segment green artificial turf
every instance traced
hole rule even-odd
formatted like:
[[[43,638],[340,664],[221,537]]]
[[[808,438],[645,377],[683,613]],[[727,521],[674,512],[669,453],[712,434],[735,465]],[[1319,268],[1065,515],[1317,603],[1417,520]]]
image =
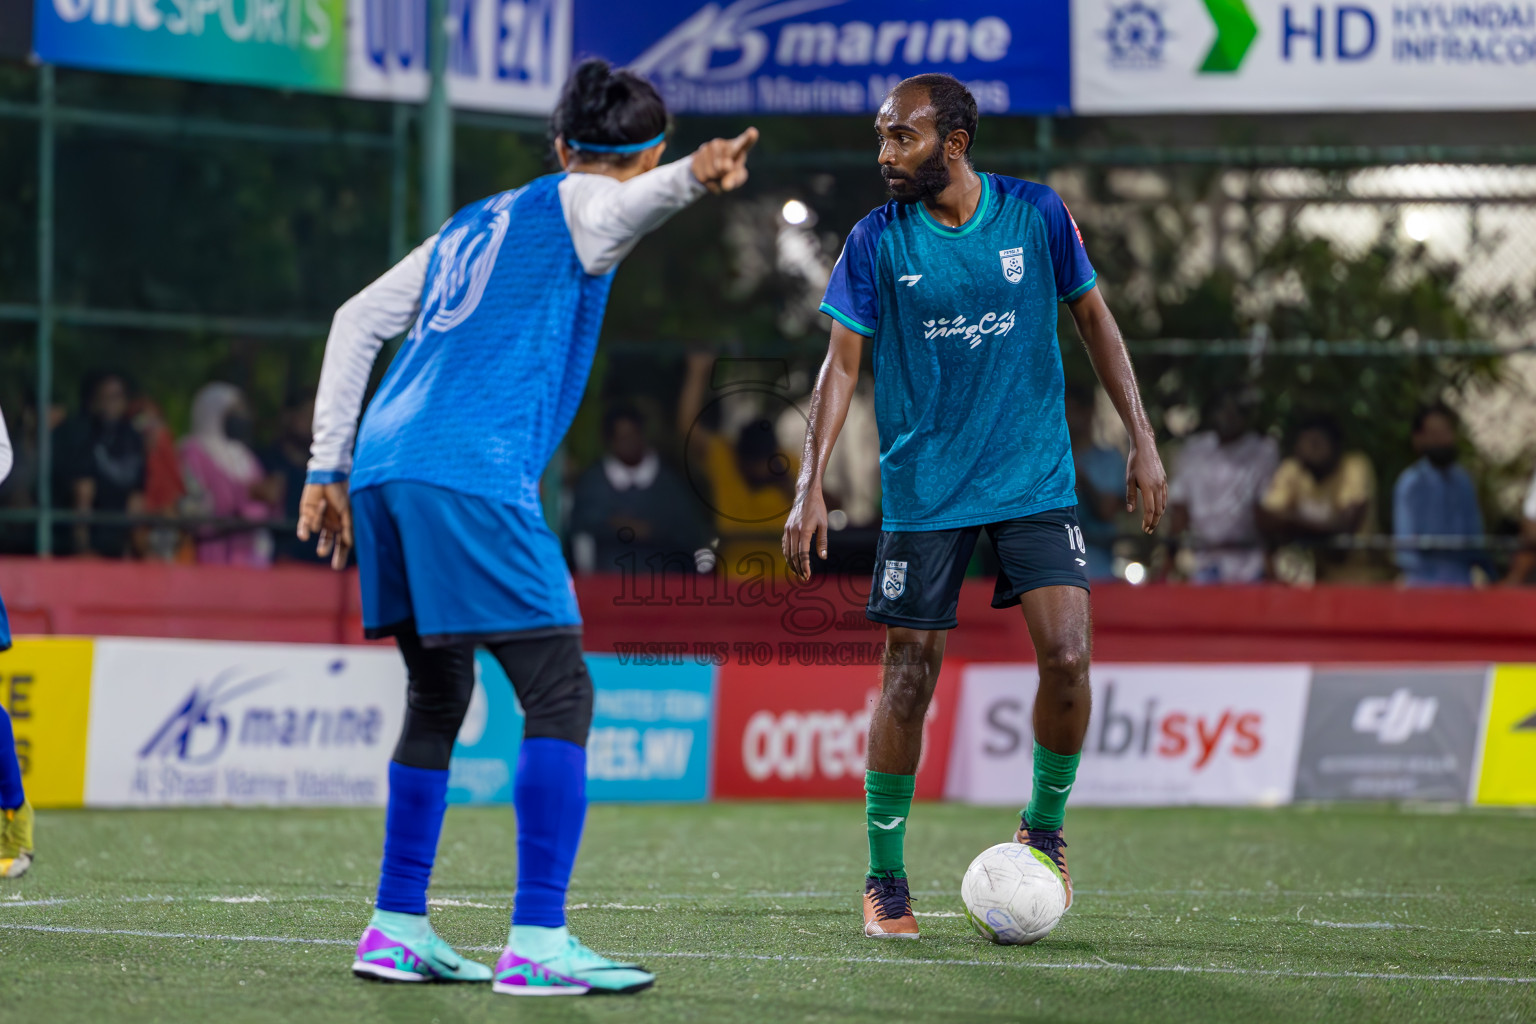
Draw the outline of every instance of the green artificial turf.
[[[917,805],[907,837],[908,869],[925,933],[919,943],[873,942],[860,936],[859,894],[865,861],[863,812],[855,804],[718,804],[682,807],[594,807],[571,893],[573,929],[599,951],[641,959],[660,974],[656,989],[636,997],[516,1001],[482,987],[368,984],[350,976],[351,948],[368,916],[382,831],[382,812],[327,810],[54,811],[38,815],[39,858],[30,876],[0,887],[0,1020],[45,1024],[118,1021],[676,1021],[1239,1021],[1536,1021],[1536,817],[1521,814],[1376,807],[1126,810],[1068,809],[1067,832],[1078,901],[1054,933],[1034,947],[991,947],[959,917],[958,879],[976,852],[1012,834],[1009,812],[952,805]],[[455,808],[448,815],[433,892],[439,933],[489,963],[504,940],[516,869],[511,811]]]

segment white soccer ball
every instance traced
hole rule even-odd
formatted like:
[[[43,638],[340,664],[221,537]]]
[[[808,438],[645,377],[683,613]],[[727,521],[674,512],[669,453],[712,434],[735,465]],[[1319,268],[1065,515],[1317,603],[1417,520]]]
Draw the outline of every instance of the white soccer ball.
[[[971,863],[962,880],[961,895],[969,920],[980,934],[995,943],[1005,945],[1021,945],[1034,943],[1051,932],[1065,912],[1065,889],[1057,869],[1042,851],[1014,842],[1005,842],[985,850]]]

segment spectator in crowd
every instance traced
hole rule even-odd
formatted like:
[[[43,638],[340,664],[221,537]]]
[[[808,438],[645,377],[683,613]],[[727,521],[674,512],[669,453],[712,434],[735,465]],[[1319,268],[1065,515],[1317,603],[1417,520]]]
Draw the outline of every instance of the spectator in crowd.
[[[1421,549],[1413,543],[1422,539],[1474,540],[1485,532],[1481,511],[1471,478],[1458,463],[1459,418],[1448,406],[1437,402],[1420,410],[1413,420],[1412,443],[1420,458],[1401,473],[1394,486],[1393,533],[1398,543],[1395,559],[1403,571],[1403,581],[1410,585],[1470,585],[1475,565],[1488,566],[1484,553],[1477,548]]]
[[[275,490],[270,484],[249,444],[253,425],[244,399],[238,388],[226,383],[211,383],[201,388],[192,401],[192,434],[182,441],[180,450],[182,466],[189,493],[189,506],[200,514],[217,518],[261,521],[276,517]],[[196,548],[198,563],[265,567],[271,563],[273,543],[268,530],[231,529],[227,526],[207,526],[198,529]]]
[[[782,528],[793,500],[798,460],[780,448],[774,423],[764,417],[750,420],[732,441],[723,436],[701,418],[715,357],[706,353],[692,353],[688,359],[687,374],[678,404],[678,433],[689,441],[689,465],[702,468],[710,493],[708,497],[720,543],[719,559],[726,574],[744,577],[773,577],[781,571],[783,560],[781,541]]]
[[[1113,544],[1119,532],[1118,520],[1123,513],[1125,498],[1126,456],[1119,449],[1098,444],[1094,437],[1094,415],[1097,389],[1090,387],[1068,387],[1066,394],[1065,408],[1076,472],[1079,522],[1086,550],[1087,571],[1091,580],[1113,578]]]
[[[572,559],[578,572],[712,571],[715,559],[698,516],[697,502],[680,478],[665,465],[647,439],[644,418],[635,406],[623,402],[607,410],[602,429],[607,453],[577,478],[572,499],[571,533]]]
[[[144,490],[144,510],[153,515],[172,516],[180,512],[186,491],[175,441],[158,404],[146,396],[140,396],[130,404],[129,417],[142,442],[146,459]],[[136,531],[137,545],[147,558],[162,561],[191,560],[190,548],[184,551],[186,534],[174,526],[158,524]]]
[[[839,439],[825,468],[822,487],[829,509],[839,509],[845,514],[847,527],[878,529],[881,519],[881,502],[878,429],[874,407],[874,384],[872,374],[863,374],[857,383]],[[779,413],[775,428],[779,451],[798,452],[803,450],[808,425],[804,410],[809,407],[810,395],[806,394]]]
[[[1258,509],[1280,461],[1276,441],[1253,430],[1250,408],[1236,391],[1228,390],[1218,394],[1207,410],[1209,429],[1191,436],[1182,449],[1169,488],[1170,529],[1176,543],[1185,536],[1192,547],[1192,582],[1240,584],[1259,582],[1266,576],[1266,553],[1258,522]]]
[[[1523,502],[1520,535],[1521,546],[1516,552],[1504,582],[1514,585],[1530,582],[1536,574],[1536,474],[1534,474]]]
[[[1277,575],[1286,582],[1373,582],[1380,578],[1374,561],[1363,547],[1328,543],[1338,538],[1367,538],[1376,532],[1376,495],[1374,469],[1365,453],[1345,451],[1340,427],[1334,418],[1322,413],[1303,420],[1296,430],[1291,455],[1280,463],[1260,504],[1260,525],[1275,541],[1302,545],[1285,553]]]
[[[871,572],[877,551],[881,521],[880,445],[878,427],[875,417],[873,375],[862,373],[855,387],[841,433],[823,472],[823,493],[828,509],[828,570],[863,576]],[[779,413],[774,427],[780,452],[803,452],[808,424],[806,414],[812,396],[807,392],[797,401],[786,405]]]
[[[275,442],[261,453],[261,462],[268,481],[266,495],[279,507],[282,519],[296,522],[302,492],[306,478],[314,414],[314,397],[312,392],[289,395],[280,417],[280,433]],[[274,552],[275,559],[286,561],[329,566],[330,558],[317,555],[315,543],[299,541],[293,529],[284,529],[279,533]]]
[[[61,423],[54,433],[52,482],[55,508],[66,512],[133,514],[143,512],[146,474],[146,456],[142,440],[129,419],[129,390],[125,377],[113,372],[98,371],[88,374],[82,382],[80,413]],[[132,530],[124,524],[67,524],[56,532],[55,547],[61,553],[123,559],[131,551]]]

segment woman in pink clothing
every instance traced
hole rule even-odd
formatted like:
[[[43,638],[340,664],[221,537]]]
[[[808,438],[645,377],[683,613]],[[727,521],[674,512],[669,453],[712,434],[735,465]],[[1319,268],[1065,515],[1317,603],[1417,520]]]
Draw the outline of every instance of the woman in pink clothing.
[[[192,433],[180,443],[180,458],[189,494],[189,505],[202,515],[260,521],[274,518],[279,510],[271,500],[263,468],[249,446],[251,422],[243,396],[235,386],[218,382],[205,385],[195,396],[191,412]],[[232,531],[227,527],[202,527],[195,532],[198,563],[265,567],[271,564],[273,544],[270,533],[265,529]]]

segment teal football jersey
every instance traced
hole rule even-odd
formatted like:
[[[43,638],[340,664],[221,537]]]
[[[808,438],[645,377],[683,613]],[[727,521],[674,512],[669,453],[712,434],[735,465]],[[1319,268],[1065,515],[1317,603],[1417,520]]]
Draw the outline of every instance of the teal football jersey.
[[[1086,295],[1097,280],[1074,222],[1061,198],[1045,185],[983,172],[981,196],[972,218],[957,229],[939,224],[921,204],[890,203],[869,213],[850,233],[819,307],[845,326],[873,340],[876,415],[880,439],[884,529],[890,531],[939,530],[1000,521],[1076,504],[1075,475],[1064,411],[1064,381],[1056,330],[1058,303]]]

